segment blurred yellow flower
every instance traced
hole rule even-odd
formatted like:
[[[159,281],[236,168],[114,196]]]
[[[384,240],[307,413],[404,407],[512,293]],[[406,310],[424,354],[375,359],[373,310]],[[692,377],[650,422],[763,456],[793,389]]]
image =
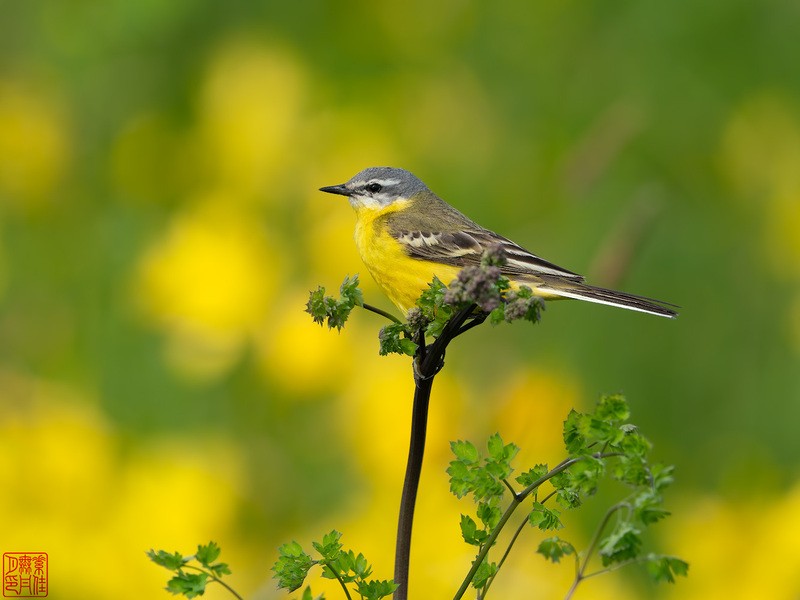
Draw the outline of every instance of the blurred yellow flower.
[[[275,194],[265,194],[269,183],[276,179],[287,179],[284,170],[287,158],[294,156],[293,150],[299,118],[305,101],[305,74],[300,63],[285,48],[267,47],[256,41],[235,39],[221,47],[210,64],[200,99],[200,137],[212,174],[216,176],[219,184],[236,191],[245,199],[259,198],[274,201]]]
[[[796,188],[775,193],[768,206],[765,240],[768,255],[775,274],[781,277],[795,279],[800,278],[800,184]]]
[[[664,537],[664,546],[671,552],[687,560],[691,566],[688,578],[669,588],[665,596],[686,600],[714,598],[724,598],[732,600],[749,600],[753,598],[768,598],[776,600],[796,600],[800,595],[800,485],[796,485],[784,495],[772,498],[749,498],[746,492],[730,500],[714,497],[687,499],[671,518],[667,528],[660,532]]]
[[[0,197],[7,196],[21,207],[39,204],[46,196],[54,192],[65,172],[69,155],[69,136],[64,114],[64,107],[58,104],[56,95],[33,90],[23,85],[0,81]]]
[[[240,502],[243,476],[242,460],[229,442],[198,435],[203,441],[177,439],[130,447],[123,452],[116,432],[82,393],[70,388],[5,372],[0,373],[0,458],[4,492],[0,496],[0,528],[4,550],[16,549],[48,552],[50,561],[51,598],[128,598],[157,597],[169,574],[148,562],[143,552],[155,545],[192,552],[196,543],[216,539],[229,548],[236,548],[236,509]],[[251,558],[239,557],[238,569],[257,569]]]
[[[266,228],[260,226],[254,217],[239,211],[232,200],[223,193],[200,200],[197,205],[176,216],[166,233],[150,247],[139,263],[134,294],[144,313],[169,334],[168,357],[179,372],[195,377],[214,377],[227,370],[239,357],[245,343],[261,324],[269,310],[276,289],[282,280],[285,267],[278,245],[269,239]]]
[[[304,309],[309,296],[307,291],[296,291],[275,304],[274,314],[281,318],[271,318],[262,325],[256,336],[256,351],[262,372],[285,389],[297,394],[321,392],[340,388],[347,383],[354,369],[359,369],[353,358],[356,351],[357,327],[350,320],[345,330],[338,332],[316,324]],[[373,347],[377,349],[377,335]]]
[[[487,402],[492,408],[493,426],[507,442],[512,441],[520,447],[519,463],[532,465],[538,462],[557,462],[565,458],[565,453],[562,435],[562,423],[572,408],[579,410],[582,402],[582,394],[578,381],[560,373],[556,367],[548,371],[521,367],[496,389],[491,391]]]

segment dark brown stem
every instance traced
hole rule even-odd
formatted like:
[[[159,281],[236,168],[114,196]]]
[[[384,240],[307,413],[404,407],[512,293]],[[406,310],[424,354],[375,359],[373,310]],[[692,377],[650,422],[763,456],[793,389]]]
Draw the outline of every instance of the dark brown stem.
[[[451,317],[444,327],[440,336],[429,346],[424,345],[424,331],[416,333],[419,349],[414,361],[414,369],[415,389],[412,412],[412,424],[407,465],[399,512],[396,546],[394,582],[398,587],[394,594],[394,600],[407,600],[412,527],[415,506],[425,447],[428,411],[433,381],[436,375],[442,368],[447,345],[456,337],[465,331],[464,324],[473,314],[474,305],[463,309]]]

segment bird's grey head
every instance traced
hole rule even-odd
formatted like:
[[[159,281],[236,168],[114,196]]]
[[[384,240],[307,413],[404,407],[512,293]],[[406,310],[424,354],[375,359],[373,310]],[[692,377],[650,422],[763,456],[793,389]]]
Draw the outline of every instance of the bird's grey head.
[[[390,167],[372,167],[363,170],[343,184],[319,188],[324,192],[348,196],[350,203],[355,207],[365,207],[379,209],[387,206],[399,199],[406,199],[428,189],[424,183],[409,171],[403,169]]]

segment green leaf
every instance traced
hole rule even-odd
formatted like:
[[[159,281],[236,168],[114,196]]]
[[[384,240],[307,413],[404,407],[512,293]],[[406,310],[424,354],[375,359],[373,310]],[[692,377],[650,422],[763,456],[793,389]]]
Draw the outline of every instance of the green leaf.
[[[324,594],[316,597],[315,598],[312,594],[310,586],[307,586],[305,589],[301,598],[301,600],[325,600]]]
[[[603,565],[607,566],[614,563],[618,563],[637,558],[640,552],[642,542],[640,535],[641,532],[631,523],[627,521],[621,521],[617,525],[612,533],[601,541],[599,548],[599,552]]]
[[[173,571],[178,569],[191,560],[191,557],[183,557],[179,552],[169,553],[163,550],[155,551],[152,549],[146,553],[150,560],[159,565]]]
[[[477,515],[478,517],[487,529],[492,530],[498,523],[502,515],[500,508],[487,502],[478,502]]]
[[[341,302],[351,308],[364,305],[362,290],[359,287],[359,279],[358,275],[354,275],[351,279],[349,276],[346,277],[340,287]]]
[[[274,578],[278,579],[278,587],[287,589],[293,591],[301,587],[307,575],[309,570],[317,562],[312,560],[311,556],[304,552],[299,544],[295,541],[282,545],[279,549],[279,557],[272,569],[275,573]]]
[[[217,559],[221,552],[221,548],[214,542],[212,541],[205,545],[198,545],[198,548],[195,557],[198,562],[205,567],[207,567]]]
[[[498,432],[489,437],[488,444],[487,444],[490,457],[497,462],[508,463],[516,456],[519,451],[519,447],[512,443],[504,444],[502,439]]]
[[[505,304],[502,304],[490,312],[489,317],[489,322],[493,325],[497,325],[505,321]]]
[[[584,436],[581,432],[584,416],[573,409],[572,409],[563,424],[563,438],[567,452],[571,455],[585,454],[587,450],[586,445],[586,440]]]
[[[618,440],[614,442],[618,449],[622,450],[626,455],[632,458],[637,457],[644,458],[651,449],[651,444],[645,437],[640,434],[636,428],[630,428],[623,425],[620,429],[622,434]]]
[[[529,521],[532,526],[537,527],[543,531],[558,529],[562,529],[564,527],[560,519],[560,512],[553,509],[549,509],[539,502],[534,502],[532,511],[529,515]]]
[[[607,422],[616,423],[623,422],[630,418],[630,411],[626,399],[620,394],[611,394],[602,396],[595,411],[595,416],[599,419]]]
[[[458,460],[459,461],[466,464],[472,464],[477,463],[480,457],[477,449],[471,442],[458,440],[450,443],[451,450]]]
[[[462,514],[461,517],[460,526],[463,540],[468,544],[476,546],[480,546],[485,540],[487,536],[486,532],[478,529],[475,521],[470,516]]]
[[[555,536],[542,541],[537,548],[537,552],[552,562],[557,563],[566,555],[570,555],[575,553],[575,549],[572,544]]]
[[[476,571],[471,584],[477,589],[482,589],[487,584],[488,580],[496,574],[498,570],[496,563],[489,563],[488,561],[484,560]]]
[[[650,473],[653,487],[658,491],[662,491],[671,484],[674,480],[673,478],[674,466],[657,463],[652,465],[651,464]]]
[[[582,501],[579,489],[574,484],[572,472],[569,469],[557,474],[550,479],[550,483],[556,488],[557,492],[556,500],[561,507],[572,509],[581,505]]]
[[[647,489],[634,497],[632,503],[634,510],[634,515],[645,525],[649,525],[669,516],[670,513],[661,506],[662,502],[662,498],[658,493],[651,489]]]
[[[357,584],[357,590],[364,600],[379,600],[382,598],[392,595],[398,586],[391,581],[383,580],[371,580],[369,581],[359,581]]]
[[[206,585],[208,578],[208,574],[204,573],[187,573],[179,570],[178,574],[168,581],[166,589],[171,593],[177,595],[183,595],[190,599],[204,594]]]
[[[527,487],[542,479],[549,471],[547,464],[537,464],[532,468],[516,477],[515,480],[523,486]]]
[[[372,569],[363,554],[356,555],[353,550],[339,552],[334,560],[325,561],[322,576],[331,579],[338,578],[347,583],[356,581],[368,577],[371,573]]]
[[[306,305],[306,312],[310,314],[315,322],[322,326],[328,315],[327,307],[325,299],[325,287],[319,286],[318,288],[310,293],[309,299]]]
[[[209,566],[209,570],[213,573],[215,577],[220,578],[231,573],[229,566],[225,563],[220,562]]]
[[[457,460],[453,460],[446,471],[450,477],[450,490],[456,497],[460,498],[469,493],[472,489],[473,478],[469,468],[466,464]]]
[[[321,542],[312,542],[312,546],[322,555],[323,560],[327,562],[335,560],[339,555],[342,545],[339,541],[342,535],[341,533],[333,529],[332,531],[324,535]]]
[[[646,567],[648,572],[654,581],[661,582],[674,583],[676,576],[687,576],[689,565],[688,563],[676,557],[670,556],[654,555],[652,554],[647,556]]]
[[[605,473],[605,464],[604,460],[596,458],[590,455],[586,455],[568,469],[569,473],[569,488],[583,498],[594,494],[597,490],[600,479]]]
[[[394,323],[385,326],[380,330],[379,335],[380,346],[379,355],[386,355],[392,353],[414,356],[417,350],[417,344],[407,337],[409,335],[405,324],[398,323]]]
[[[363,296],[361,291],[358,287],[359,283],[358,276],[346,277],[340,287],[340,296],[338,300],[325,295],[325,289],[321,286],[311,292],[305,309],[312,317],[315,322],[321,324],[327,320],[327,326],[331,329],[335,327],[339,330],[343,327],[351,312],[355,306],[363,306]]]

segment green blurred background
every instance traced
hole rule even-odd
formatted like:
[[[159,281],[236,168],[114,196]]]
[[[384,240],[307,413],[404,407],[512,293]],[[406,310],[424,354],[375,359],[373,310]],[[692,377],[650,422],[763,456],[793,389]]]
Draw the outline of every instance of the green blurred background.
[[[797,598],[800,594],[800,55],[800,4],[786,0],[663,2],[408,2],[12,1],[0,2],[0,530],[0,551],[48,551],[51,598],[161,598],[167,574],[144,558],[151,546],[192,553],[195,543],[215,539],[233,568],[232,584],[249,598],[279,598],[269,572],[278,544],[295,538],[305,544],[334,527],[376,564],[376,577],[391,577],[396,513],[407,444],[411,381],[408,359],[377,356],[378,316],[358,311],[340,334],[319,329],[302,311],[308,290],[320,283],[334,290],[345,275],[361,271],[368,301],[391,310],[364,271],[352,243],[353,214],[345,201],[316,192],[370,165],[406,166],[472,218],[592,281],[675,302],[683,308],[677,322],[572,301],[550,305],[540,326],[481,327],[454,346],[434,390],[428,448],[415,529],[411,595],[415,598],[450,598],[471,559],[458,534],[458,514],[472,509],[448,497],[446,473],[449,439],[485,440],[495,430],[524,448],[519,464],[559,460],[559,425],[571,407],[589,408],[601,392],[624,391],[656,457],[677,466],[677,480],[666,501],[676,515],[654,529],[653,545],[691,561],[690,578],[654,588],[633,569],[585,582],[577,598]],[[498,598],[563,598],[573,566],[551,566],[532,552],[538,538],[532,531],[495,584]],[[602,506],[599,498],[562,535],[585,543]]]

